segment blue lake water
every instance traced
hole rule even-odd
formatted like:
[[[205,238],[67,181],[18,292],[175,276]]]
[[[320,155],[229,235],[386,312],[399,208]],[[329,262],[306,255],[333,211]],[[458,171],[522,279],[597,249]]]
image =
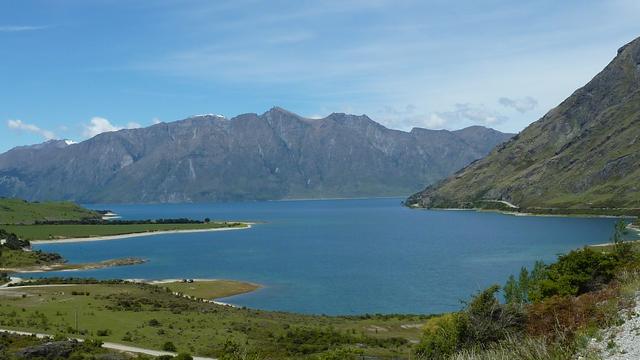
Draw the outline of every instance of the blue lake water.
[[[460,309],[460,300],[494,283],[503,283],[510,274],[518,272],[521,266],[531,266],[535,260],[552,261],[556,255],[584,245],[607,242],[616,219],[512,216],[489,212],[412,210],[401,206],[401,199],[293,201],[198,204],[129,205],[96,204],[89,207],[113,210],[127,219],[187,217],[197,219],[251,220],[265,222],[247,230],[182,234],[168,234],[118,240],[68,244],[42,244],[36,248],[60,253],[72,262],[88,262],[132,256],[148,259],[148,264],[80,272],[50,273],[46,275],[153,279],[176,278],[219,278],[244,280],[264,284],[264,288],[256,292],[225,299],[230,303],[253,308],[323,314],[403,313],[436,313]]]

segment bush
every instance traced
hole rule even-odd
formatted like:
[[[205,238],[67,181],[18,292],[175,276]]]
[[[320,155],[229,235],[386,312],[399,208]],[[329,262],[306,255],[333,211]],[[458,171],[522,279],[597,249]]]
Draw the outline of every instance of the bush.
[[[177,351],[177,349],[175,345],[172,342],[168,341],[164,343],[162,347],[162,350],[166,351],[173,352]]]
[[[103,337],[108,336],[112,333],[110,329],[100,329],[96,331],[96,335],[100,337]]]
[[[618,287],[612,286],[602,290],[581,295],[577,297],[567,296],[556,296],[528,306],[526,330],[528,334],[535,336],[544,336],[549,337],[553,340],[572,340],[578,330],[591,327],[603,327],[611,325],[611,321],[616,315],[619,308],[618,301],[622,301]]]
[[[507,305],[502,305],[495,296],[500,289],[497,284],[475,295],[462,312],[431,319],[426,324],[423,338],[416,348],[416,354],[426,359],[444,359],[462,349],[468,349],[478,347],[483,348],[492,344],[523,333],[526,320],[521,308]]]
[[[462,314],[456,313],[447,314],[429,319],[425,325],[424,330],[423,338],[417,346],[415,352],[417,356],[427,359],[442,359],[446,358],[457,351],[460,345],[461,334],[465,325],[465,320]]]
[[[520,333],[524,329],[525,319],[524,314],[520,308],[500,304],[496,296],[497,292],[501,289],[498,285],[494,285],[476,295],[468,304],[463,313],[466,319],[465,327],[462,328],[461,339],[464,346],[469,347],[478,344],[485,345],[505,339],[509,336]]]

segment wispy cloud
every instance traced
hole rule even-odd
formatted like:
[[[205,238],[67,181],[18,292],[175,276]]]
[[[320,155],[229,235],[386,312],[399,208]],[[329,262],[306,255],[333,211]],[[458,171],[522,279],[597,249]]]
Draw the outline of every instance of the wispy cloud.
[[[416,105],[410,104],[403,108],[399,109],[387,106],[377,114],[382,122],[390,127],[399,129],[408,130],[414,127],[419,127],[431,129],[454,129],[474,124],[493,126],[500,124],[508,120],[508,118],[500,113],[481,104],[461,103],[457,103],[452,110],[446,111],[426,113],[418,111]]]
[[[118,126],[111,123],[108,119],[100,117],[93,117],[89,122],[89,124],[84,125],[83,136],[90,138],[102,133],[107,132],[111,132],[121,130],[126,128],[128,129],[139,128],[142,126],[138,123],[134,122],[130,122],[124,127]]]
[[[505,122],[509,118],[494,110],[490,109],[483,105],[472,104],[468,103],[459,103],[454,105],[454,109],[450,111],[434,113],[436,116],[444,120],[448,124],[458,124],[466,122],[470,122],[476,124],[480,124],[492,126]]]
[[[50,140],[55,138],[55,134],[51,131],[43,129],[35,125],[26,123],[21,120],[13,119],[7,120],[7,126],[11,129],[17,131],[30,133],[35,134],[42,136],[45,140]]]
[[[20,32],[31,31],[42,30],[47,28],[47,26],[39,26],[19,25],[0,25],[0,32]]]
[[[505,107],[512,108],[521,113],[524,113],[535,109],[538,105],[538,101],[532,97],[528,96],[523,98],[513,98],[501,97],[498,102]]]

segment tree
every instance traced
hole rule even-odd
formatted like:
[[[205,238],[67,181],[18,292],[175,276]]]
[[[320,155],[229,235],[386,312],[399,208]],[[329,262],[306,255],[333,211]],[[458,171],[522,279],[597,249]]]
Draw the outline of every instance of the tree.
[[[635,255],[633,251],[632,245],[630,242],[624,241],[624,237],[628,232],[626,224],[623,220],[619,220],[614,226],[614,230],[613,234],[611,238],[611,243],[613,243],[614,253],[619,260],[624,263],[627,263],[632,261]]]

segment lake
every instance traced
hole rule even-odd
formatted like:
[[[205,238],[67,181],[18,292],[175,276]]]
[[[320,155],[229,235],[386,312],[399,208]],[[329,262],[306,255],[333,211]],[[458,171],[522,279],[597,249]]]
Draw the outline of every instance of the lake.
[[[56,252],[73,262],[89,262],[132,256],[148,259],[144,265],[76,272],[50,273],[46,275],[146,279],[185,278],[217,278],[245,280],[262,284],[264,288],[256,292],[222,300],[237,305],[262,309],[321,314],[404,313],[436,313],[460,309],[462,300],[494,283],[503,284],[507,277],[524,266],[530,267],[536,260],[552,261],[556,255],[584,245],[607,242],[616,219],[516,216],[489,212],[412,210],[402,206],[399,199],[322,200],[197,204],[168,204],[134,205],[96,204],[87,207],[113,210],[126,219],[170,218],[187,217],[197,219],[246,220],[263,222],[248,230],[199,233],[169,234],[117,240],[69,244],[42,244],[37,249]]]

